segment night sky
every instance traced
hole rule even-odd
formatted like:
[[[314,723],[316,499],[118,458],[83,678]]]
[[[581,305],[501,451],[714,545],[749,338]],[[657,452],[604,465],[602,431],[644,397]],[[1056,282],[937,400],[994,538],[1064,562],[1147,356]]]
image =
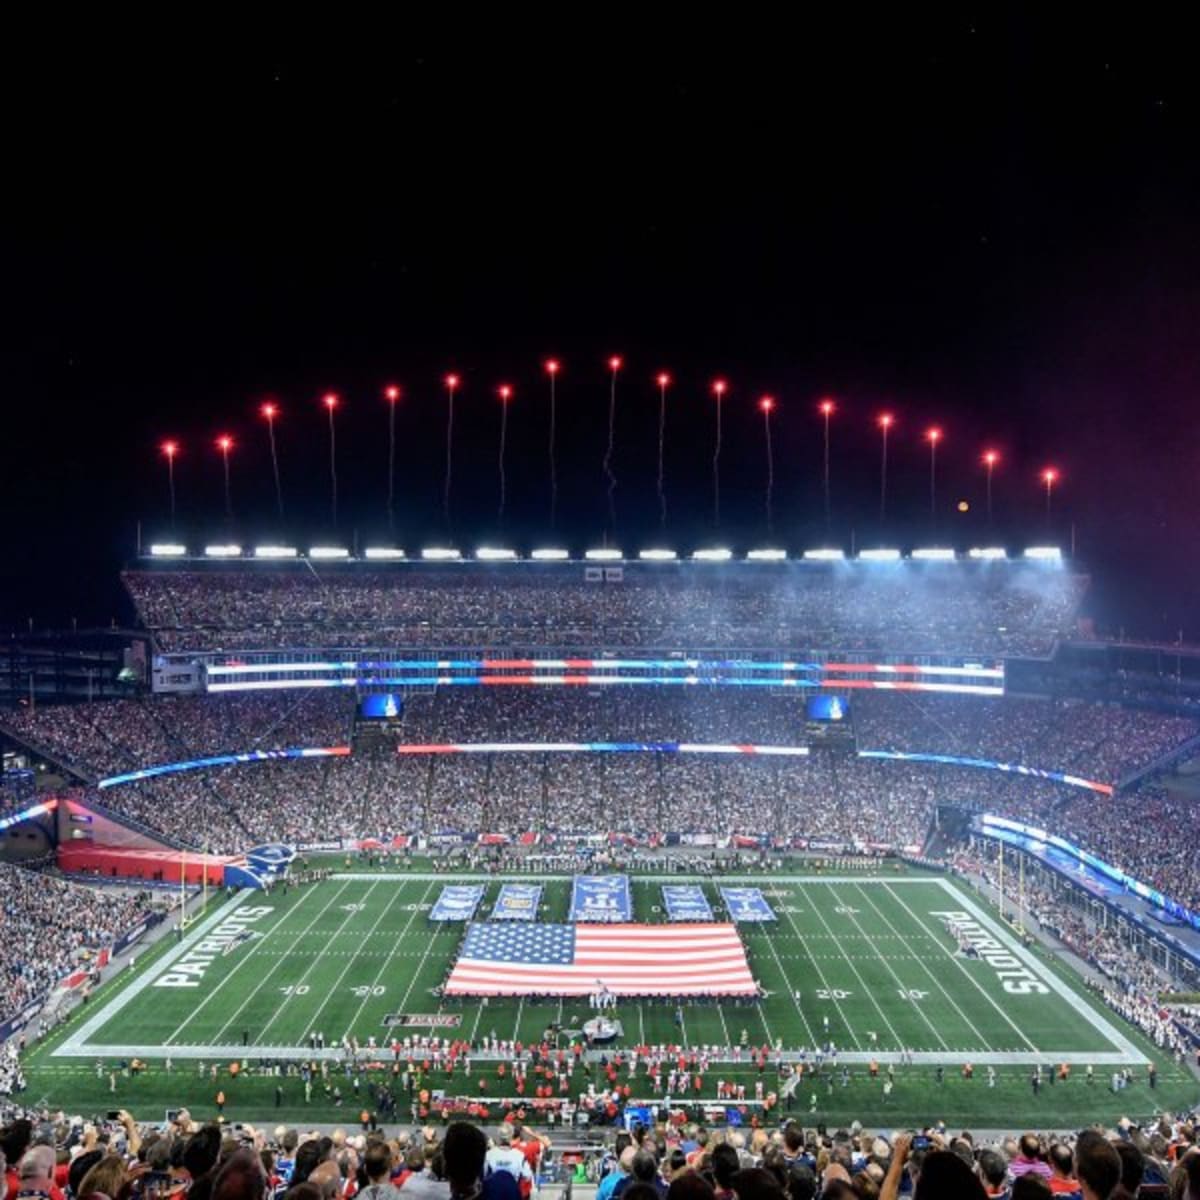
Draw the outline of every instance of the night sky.
[[[336,37],[181,39],[154,49],[111,28],[13,52],[4,86],[8,123],[2,265],[0,496],[6,541],[0,624],[126,618],[116,573],[133,555],[138,520],[148,541],[170,531],[162,439],[178,438],[179,525],[193,546],[225,534],[218,433],[233,434],[232,496],[239,539],[279,534],[261,402],[275,399],[288,539],[303,546],[331,535],[325,391],[338,392],[339,540],[364,543],[386,532],[387,384],[397,383],[397,539],[410,549],[444,538],[445,372],[458,371],[452,539],[466,550],[483,543],[597,545],[602,535],[609,354],[621,354],[615,459],[618,545],[813,545],[824,541],[819,398],[833,396],[833,534],[842,544],[1069,540],[1097,579],[1091,606],[1108,628],[1200,639],[1196,501],[1200,446],[1200,107],[1189,32],[1166,24],[1097,24],[1094,11],[1057,25],[997,8],[985,14],[880,21],[864,12],[734,29],[693,9],[668,28],[596,10],[557,25],[358,28]],[[546,357],[559,358],[559,532],[549,532]],[[726,378],[721,531],[712,528],[713,378]],[[657,529],[657,371],[669,370],[665,537]],[[774,538],[766,536],[762,394],[774,396]],[[500,528],[497,459],[501,383],[511,384],[506,513]],[[888,528],[880,529],[878,413],[892,411]],[[940,425],[937,516],[930,518],[927,426]],[[995,524],[986,526],[981,452],[996,447]],[[1050,463],[1062,472],[1048,532],[1039,472]]]

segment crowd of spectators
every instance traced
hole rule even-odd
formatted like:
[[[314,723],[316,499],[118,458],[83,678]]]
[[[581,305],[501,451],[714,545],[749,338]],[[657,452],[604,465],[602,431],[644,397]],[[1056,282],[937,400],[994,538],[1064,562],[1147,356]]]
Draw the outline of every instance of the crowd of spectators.
[[[805,741],[805,697],[793,691],[631,686],[599,689],[451,688],[408,696],[399,732],[401,741],[421,744],[467,742],[677,742],[795,746]],[[1097,703],[861,691],[851,697],[854,730],[859,748],[959,755],[1066,772],[1112,784],[1200,733],[1200,722],[1168,714]],[[345,745],[352,739],[355,697],[336,688],[293,692],[244,693],[113,701],[9,710],[0,719],[0,727],[82,774],[96,778],[153,765],[219,754],[293,747]]]
[[[1197,817],[1197,801],[1176,796],[1159,787],[1149,787],[1113,798],[1083,792],[1070,796],[1054,813],[1060,828],[1088,850],[1137,879],[1163,892],[1166,896],[1196,912],[1200,912],[1200,866],[1197,862],[1193,835]]]
[[[348,743],[354,718],[354,698],[321,689],[281,695],[274,693],[158,697],[18,708],[0,713],[0,727],[50,758],[92,779],[159,764],[221,754],[304,746],[327,746]]]
[[[1193,1048],[1192,1038],[1178,1027],[1174,1007],[1163,1002],[1162,995],[1183,987],[1191,980],[1174,979],[1133,942],[1129,925],[1105,924],[1088,908],[1071,902],[1076,897],[1050,891],[1027,878],[1023,883],[1010,872],[1003,882],[1008,911],[1034,918],[1043,931],[1050,934],[1096,972],[1097,990],[1108,1006],[1142,1030],[1157,1046],[1173,1054],[1180,1062]],[[994,862],[968,851],[955,856],[956,870],[976,875],[993,888],[999,888],[999,876]]]
[[[138,1125],[125,1111],[99,1126],[56,1111],[14,1118],[0,1132],[9,1167],[5,1185],[9,1192],[84,1200],[142,1194],[147,1177],[161,1194],[204,1200],[343,1200],[405,1196],[407,1200],[522,1200],[532,1194],[538,1179],[598,1184],[596,1200],[815,1200],[892,1200],[909,1195],[915,1200],[1037,1200],[1058,1195],[1084,1200],[1131,1200],[1140,1193],[1200,1200],[1200,1155],[1193,1118],[1164,1116],[1143,1128],[1123,1119],[1112,1130],[1093,1127],[1074,1134],[976,1135],[932,1123],[918,1131],[871,1131],[858,1122],[839,1129],[806,1128],[790,1120],[773,1128],[713,1128],[694,1122],[684,1110],[660,1110],[651,1122],[609,1135],[604,1143],[562,1154],[552,1140],[514,1119],[503,1121],[489,1133],[473,1120],[453,1120],[442,1130],[429,1126],[401,1130],[391,1137],[365,1123],[362,1133],[303,1131],[280,1125],[270,1132],[250,1126],[198,1125],[184,1108],[163,1127]]]
[[[0,863],[0,926],[4,931],[4,953],[0,958],[0,1024],[52,990],[66,975],[91,963],[96,951],[111,945],[118,936],[130,930],[157,902],[147,893],[98,889],[78,884],[50,874]]]
[[[665,570],[626,565],[619,581],[589,582],[580,565],[534,569],[418,566],[384,572],[348,566],[317,571],[307,564],[204,571],[171,568],[127,572],[122,576],[143,621],[164,651],[265,649],[275,647],[554,646],[590,654],[595,647],[816,647],[906,652],[1045,653],[1071,624],[1084,581],[1066,571],[1021,563],[935,565],[904,562],[891,569],[797,565],[765,569],[740,565],[715,569],[685,564]]]
[[[1200,907],[1200,873],[1183,832],[1193,824],[1192,806],[1153,787],[1112,797],[1029,776],[816,751],[805,757],[634,752],[400,755],[386,742],[337,758],[261,762],[189,771],[83,793],[87,799],[186,844],[232,853],[269,838],[296,842],[448,832],[564,837],[592,833],[756,834],[784,840],[918,847],[925,841],[937,804],[949,802],[1025,820],[1065,835],[1188,907]],[[599,690],[451,689],[410,696],[396,734],[400,743],[541,742],[693,743],[795,745],[805,741],[805,698],[791,693],[632,687]],[[858,747],[992,759],[1113,781],[1196,735],[1197,723],[1175,716],[1094,703],[928,695],[855,693],[852,708]],[[346,745],[354,740],[354,698],[315,688],[304,692],[140,699],[10,711],[0,725],[88,778],[205,755],[300,746]]]

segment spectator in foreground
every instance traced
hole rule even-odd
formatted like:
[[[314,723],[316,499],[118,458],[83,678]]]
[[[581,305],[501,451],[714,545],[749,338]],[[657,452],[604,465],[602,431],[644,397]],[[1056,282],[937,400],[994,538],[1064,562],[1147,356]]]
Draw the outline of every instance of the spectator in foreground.
[[[1121,1180],[1122,1162],[1117,1150],[1098,1132],[1086,1129],[1079,1136],[1075,1151],[1075,1167],[1083,1200],[1109,1200]]]

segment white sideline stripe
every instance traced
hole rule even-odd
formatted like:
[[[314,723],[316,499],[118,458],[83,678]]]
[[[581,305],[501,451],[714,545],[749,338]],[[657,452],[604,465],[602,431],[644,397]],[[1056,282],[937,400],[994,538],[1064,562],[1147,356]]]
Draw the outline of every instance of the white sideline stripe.
[[[1042,981],[1052,988],[1069,1006],[1099,1033],[1128,1057],[1126,1061],[1145,1062],[1145,1055],[1139,1053],[1136,1047],[1095,1009],[1063,981],[1056,971],[1043,967],[1036,957],[1004,929],[998,926],[967,897],[947,880],[943,878],[936,880],[950,896],[987,928]],[[1098,1055],[1096,1061],[1101,1061]]]
[[[85,1044],[94,1032],[106,1024],[161,975],[165,973],[198,942],[250,897],[253,893],[243,893],[226,902],[179,942],[175,953],[166,955],[125,987],[115,996],[98,1009],[52,1052],[52,1057],[80,1055],[86,1052]]]
[[[700,881],[716,884],[753,884],[769,888],[779,884],[806,883],[856,883],[894,886],[915,885],[936,881],[936,876],[905,876],[894,878],[879,876],[849,874],[845,876],[809,875],[780,875],[760,873],[751,875],[725,875],[705,877]],[[467,872],[397,872],[337,871],[329,877],[336,881],[368,882],[373,880],[398,881],[480,882],[480,874]],[[524,872],[489,876],[486,882],[511,882],[524,883],[548,881],[572,881],[576,873],[542,873]],[[679,883],[681,874],[637,874],[632,877],[632,883]]]

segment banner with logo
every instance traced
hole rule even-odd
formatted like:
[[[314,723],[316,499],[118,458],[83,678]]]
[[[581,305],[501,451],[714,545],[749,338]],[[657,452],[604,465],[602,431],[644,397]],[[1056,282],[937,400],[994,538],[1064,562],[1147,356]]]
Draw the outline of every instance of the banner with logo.
[[[629,880],[627,875],[613,875],[595,876],[579,875],[574,877],[570,913],[570,920],[578,922],[629,922],[632,917],[632,906]]]
[[[442,891],[429,914],[430,921],[468,921],[473,917],[484,893],[484,885],[446,885]]]
[[[697,885],[662,885],[663,902],[669,921],[711,921],[713,917],[711,907],[701,887]]]
[[[731,919],[736,922],[771,922],[776,920],[776,916],[763,895],[761,889],[754,887],[721,886],[719,890],[723,902]]]
[[[530,921],[536,920],[543,888],[540,884],[507,883],[502,886],[491,914],[492,920],[507,920]]]

